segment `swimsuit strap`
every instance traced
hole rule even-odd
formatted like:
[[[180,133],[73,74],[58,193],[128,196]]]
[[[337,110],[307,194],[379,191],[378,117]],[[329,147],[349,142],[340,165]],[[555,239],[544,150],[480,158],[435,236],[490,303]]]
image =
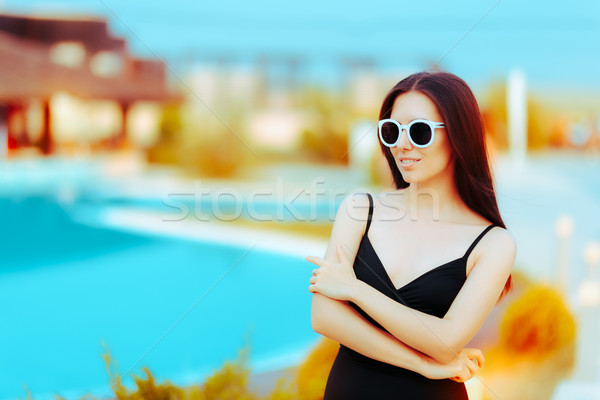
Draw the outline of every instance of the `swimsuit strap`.
[[[372,197],[370,193],[366,193],[368,197],[369,201],[369,211],[367,223],[365,231],[364,235],[365,234],[366,235],[369,229],[371,222],[373,210],[373,201]]]
[[[479,241],[489,230],[495,226],[499,226],[495,224],[492,224],[487,227],[486,227],[484,231],[480,233],[480,234],[474,241],[468,249],[463,257],[463,258],[467,259],[469,255],[473,249]]]

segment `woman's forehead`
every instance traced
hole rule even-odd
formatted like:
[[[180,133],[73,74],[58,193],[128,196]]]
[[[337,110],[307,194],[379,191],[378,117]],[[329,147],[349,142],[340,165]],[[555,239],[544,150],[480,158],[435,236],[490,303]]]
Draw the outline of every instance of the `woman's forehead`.
[[[419,92],[408,92],[397,97],[392,108],[391,118],[405,124],[415,119],[425,119],[434,120],[440,122],[440,117],[435,105],[426,95]]]

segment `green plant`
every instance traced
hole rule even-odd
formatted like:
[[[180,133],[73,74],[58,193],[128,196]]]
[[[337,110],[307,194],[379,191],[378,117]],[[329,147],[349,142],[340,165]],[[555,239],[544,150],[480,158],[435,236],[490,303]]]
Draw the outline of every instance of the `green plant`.
[[[244,349],[240,350],[237,362],[226,361],[222,367],[206,380],[203,386],[198,392],[198,399],[205,400],[255,400],[259,398],[256,395],[248,392],[248,379],[250,374],[250,370],[247,366],[249,348],[247,345]]]
[[[167,381],[161,384],[157,384],[153,376],[147,367],[141,367],[147,377],[144,379],[138,376],[133,376],[137,389],[133,390],[129,390],[122,384],[122,378],[117,371],[110,352],[107,348],[106,351],[102,356],[109,376],[110,385],[118,400],[181,400],[185,399],[183,390]]]
[[[239,351],[237,359],[232,361],[226,361],[222,367],[206,378],[203,384],[181,388],[167,381],[159,384],[146,366],[142,368],[145,374],[145,378],[134,376],[136,388],[129,390],[122,384],[122,378],[117,371],[116,365],[108,349],[103,355],[112,390],[118,400],[261,400],[257,394],[250,391],[249,386],[249,378],[252,370],[248,367],[250,347],[247,345]],[[288,377],[283,377],[278,380],[275,387],[264,400],[289,400],[297,398],[295,382]],[[30,398],[26,400],[34,400]]]

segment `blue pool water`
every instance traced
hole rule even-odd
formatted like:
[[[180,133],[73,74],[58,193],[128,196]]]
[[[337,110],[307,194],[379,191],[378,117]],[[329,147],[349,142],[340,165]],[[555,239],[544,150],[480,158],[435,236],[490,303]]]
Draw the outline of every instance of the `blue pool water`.
[[[0,271],[0,314],[3,318],[0,333],[0,399],[25,397],[24,384],[37,399],[47,398],[54,393],[66,396],[78,396],[91,391],[98,396],[105,395],[109,382],[102,356],[104,342],[110,350],[121,375],[133,367],[133,374],[141,374],[141,366],[147,366],[159,380],[167,379],[183,384],[200,383],[203,376],[223,364],[226,359],[234,359],[248,337],[251,348],[250,361],[257,369],[275,367],[293,362],[319,338],[310,325],[310,294],[306,287],[312,265],[301,259],[266,253],[258,250],[164,238],[148,237],[89,227],[72,222],[67,211],[53,201],[39,197],[20,200],[0,200],[4,227],[0,232],[2,267]]]

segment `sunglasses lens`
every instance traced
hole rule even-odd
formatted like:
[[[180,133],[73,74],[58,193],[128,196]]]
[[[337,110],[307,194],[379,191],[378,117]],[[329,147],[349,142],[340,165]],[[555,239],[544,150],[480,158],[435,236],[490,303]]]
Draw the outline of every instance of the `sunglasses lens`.
[[[422,146],[428,144],[432,137],[432,131],[429,125],[425,123],[421,122],[415,122],[410,128],[410,135],[413,142],[417,144]]]
[[[399,134],[399,130],[397,125],[391,122],[384,122],[381,127],[381,137],[385,145],[392,146],[397,141]]]

